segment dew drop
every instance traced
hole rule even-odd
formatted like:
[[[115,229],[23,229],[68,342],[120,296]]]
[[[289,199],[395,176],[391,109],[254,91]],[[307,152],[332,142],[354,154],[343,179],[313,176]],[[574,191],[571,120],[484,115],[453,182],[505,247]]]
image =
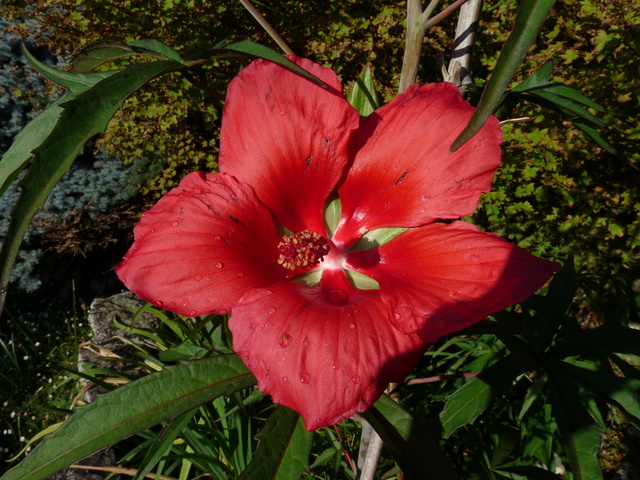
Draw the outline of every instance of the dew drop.
[[[328,292],[327,293],[327,298],[331,301],[337,303],[344,303],[348,300],[348,296],[346,292],[342,290],[332,290]]]
[[[348,326],[348,327],[350,330],[354,330],[356,327],[356,325],[352,323],[351,322]]]
[[[393,316],[395,320],[399,320],[401,319],[401,315],[398,313],[394,313]]]
[[[160,307],[164,306],[163,305],[163,302],[158,300],[158,301],[155,302],[156,305]]]
[[[226,155],[226,152],[225,151],[221,151],[219,154],[220,157],[222,157]]]
[[[189,305],[189,300],[186,298],[185,297],[182,301],[183,308],[184,307],[185,307]]]
[[[244,275],[244,273],[243,272],[239,272],[237,275],[237,277],[243,277]]]
[[[189,316],[193,317],[196,316],[196,312],[197,314],[196,310],[192,310],[189,312]]]
[[[282,378],[283,382],[286,382],[284,383],[288,382],[288,378],[287,376],[283,376]]]
[[[303,373],[300,377],[300,382],[305,384],[309,383],[310,379],[310,375],[307,373]]]
[[[338,312],[341,313],[341,314],[345,312],[345,309],[341,307],[339,309],[338,307]]]
[[[219,241],[221,240],[221,236],[220,235],[216,235],[212,238],[214,238],[214,240]]]
[[[360,379],[359,375],[354,375],[351,380],[352,380],[352,382],[357,384],[358,382],[359,384]]]
[[[202,275],[197,275],[194,277],[196,278],[194,279],[198,281],[202,279]]]
[[[273,293],[271,290],[267,290],[265,293],[265,295],[269,296],[270,295]]]
[[[283,334],[279,341],[279,345],[284,348],[286,348],[291,344],[292,338],[290,335],[285,333],[286,334]]]
[[[280,116],[285,116],[285,112],[283,111],[281,111],[279,112]]]
[[[216,263],[215,268],[219,270],[223,268],[224,266],[225,265],[221,262],[217,262],[219,263]]]
[[[172,225],[173,227],[177,227],[179,226],[179,222],[177,221],[173,222]]]

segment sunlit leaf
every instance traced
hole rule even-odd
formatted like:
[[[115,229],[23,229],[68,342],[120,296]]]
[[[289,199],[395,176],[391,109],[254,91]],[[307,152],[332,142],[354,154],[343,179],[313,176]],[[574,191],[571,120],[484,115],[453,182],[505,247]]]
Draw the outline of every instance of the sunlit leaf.
[[[357,110],[361,117],[367,117],[383,104],[377,91],[371,68],[367,66],[356,80],[351,91],[348,96],[349,103]]]
[[[486,86],[479,104],[468,124],[450,147],[451,151],[455,151],[470,139],[481,129],[485,122],[499,104],[502,96],[516,73],[525,55],[535,40],[544,21],[556,0],[523,0],[520,5],[512,31],[504,46],[489,80]]]
[[[100,449],[109,446],[126,437],[164,421],[170,421],[197,407],[222,395],[227,395],[255,384],[255,379],[237,355],[224,355],[184,363],[149,375],[101,396],[93,403],[80,408],[53,434],[47,437],[18,465],[7,472],[1,480],[35,480],[42,479]]]

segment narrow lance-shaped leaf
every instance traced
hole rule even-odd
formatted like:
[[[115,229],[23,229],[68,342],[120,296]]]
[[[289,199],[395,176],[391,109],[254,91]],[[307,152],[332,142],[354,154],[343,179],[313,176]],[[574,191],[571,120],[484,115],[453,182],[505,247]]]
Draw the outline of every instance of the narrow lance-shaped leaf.
[[[217,45],[209,47],[205,45],[196,44],[190,48],[188,54],[184,57],[191,65],[204,62],[214,58],[228,57],[233,56],[240,56],[265,59],[277,64],[307,79],[320,86],[324,87],[328,86],[323,81],[305,70],[289,60],[281,54],[263,45],[252,42],[248,40],[244,40],[225,46]]]
[[[557,364],[550,364],[547,369],[549,378],[550,392],[549,399],[552,405],[552,409],[575,480],[597,480],[603,478],[597,455],[601,441],[601,431],[583,406],[584,402],[577,386],[571,377],[564,372],[562,366]]]
[[[180,55],[172,48],[157,40],[151,40],[141,39],[126,44],[122,42],[102,42],[91,46],[84,50],[73,60],[72,73],[81,72],[88,72],[108,62],[133,56],[145,56],[184,63]]]
[[[18,465],[2,476],[0,480],[37,480],[42,479],[100,449],[109,446],[126,437],[164,421],[176,418],[197,407],[222,395],[227,395],[255,384],[255,379],[237,355],[231,354],[193,361],[170,367],[132,382],[100,397],[93,403],[80,408],[53,434],[47,437]]]
[[[401,446],[410,462],[419,464],[415,468],[423,469],[427,478],[442,480],[454,480],[459,478],[455,470],[438,444],[438,436],[397,403],[384,394],[375,404],[376,409],[380,412],[397,431],[405,443]]]
[[[35,59],[27,50],[23,49],[24,54],[33,66],[48,79],[59,85],[64,85],[67,90],[64,95],[54,102],[43,112],[25,126],[14,139],[8,150],[4,153],[0,162],[0,194],[1,196],[31,159],[35,149],[41,145],[54,128],[63,111],[62,105],[89,89],[102,80],[117,72],[115,71],[80,75],[76,74],[71,75],[44,64]]]
[[[348,97],[349,103],[357,110],[361,117],[367,117],[381,106],[382,102],[376,88],[371,68],[367,66],[356,80]]]
[[[452,434],[459,427],[473,422],[486,409],[494,395],[502,389],[508,387],[516,377],[525,372],[534,369],[536,365],[532,358],[520,353],[512,353],[483,371],[480,375],[471,379],[446,399],[445,406],[439,417],[443,428],[443,434],[445,438]]]
[[[523,0],[517,14],[512,32],[507,40],[499,57],[494,70],[486,86],[479,104],[468,124],[450,147],[451,151],[455,151],[475,135],[481,128],[500,102],[503,94],[513,78],[525,55],[535,40],[544,21],[556,0]]]
[[[640,381],[636,379],[619,377],[610,372],[600,371],[583,368],[563,362],[562,367],[566,373],[572,377],[585,388],[594,393],[606,399],[608,403],[614,404],[621,408],[625,414],[627,418],[637,426],[640,426],[640,398],[636,392],[640,389]]]
[[[29,224],[55,185],[66,172],[89,139],[103,132],[111,118],[129,96],[157,76],[183,67],[172,61],[163,61],[130,66],[104,79],[71,101],[64,104],[62,113],[59,120],[51,132],[36,151],[29,171],[22,183],[23,191],[14,209],[9,227],[0,252],[0,310],[4,303],[8,287],[11,270],[19,249],[20,244]]]
[[[301,417],[294,411],[282,406],[278,406],[267,422],[264,428],[256,437],[260,443],[251,461],[238,478],[238,480],[295,480],[308,470],[308,460],[312,445],[313,433],[306,431]]]
[[[169,422],[165,425],[160,433],[154,440],[151,446],[147,452],[142,462],[138,467],[133,480],[141,480],[145,478],[158,463],[170,450],[174,441],[189,423],[198,410],[194,409],[181,415],[177,418]]]

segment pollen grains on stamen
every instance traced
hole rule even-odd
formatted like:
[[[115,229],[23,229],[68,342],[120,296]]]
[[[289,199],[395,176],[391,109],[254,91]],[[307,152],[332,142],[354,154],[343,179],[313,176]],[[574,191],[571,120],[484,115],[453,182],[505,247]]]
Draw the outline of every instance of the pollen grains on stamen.
[[[279,254],[278,264],[289,270],[295,270],[299,268],[310,268],[315,266],[320,263],[329,252],[330,248],[326,239],[321,235],[308,229],[298,233],[294,233],[290,235],[284,235],[282,240],[277,246]]]

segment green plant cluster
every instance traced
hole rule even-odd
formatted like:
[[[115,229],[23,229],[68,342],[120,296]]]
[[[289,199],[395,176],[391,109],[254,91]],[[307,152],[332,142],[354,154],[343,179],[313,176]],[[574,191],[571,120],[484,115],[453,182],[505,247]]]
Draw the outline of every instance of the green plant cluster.
[[[570,86],[607,110],[608,114],[596,114],[609,122],[604,137],[621,152],[617,157],[600,148],[572,124],[573,114],[561,114],[540,106],[522,102],[500,111],[501,120],[526,117],[525,121],[504,125],[504,142],[503,165],[497,172],[493,190],[485,196],[475,220],[540,255],[558,258],[570,253],[576,255],[576,264],[596,270],[624,270],[631,282],[639,277],[640,231],[640,153],[635,145],[640,131],[640,81],[638,76],[637,53],[640,46],[640,14],[624,1],[594,2],[585,0],[578,2],[559,2],[545,24],[537,46],[526,58],[521,68],[521,76],[514,85],[550,60],[554,61],[553,79]],[[508,2],[502,2],[486,11],[487,26],[483,30],[485,39],[478,44],[479,59],[484,69],[492,69],[496,50],[509,32],[509,18],[513,12]]]

